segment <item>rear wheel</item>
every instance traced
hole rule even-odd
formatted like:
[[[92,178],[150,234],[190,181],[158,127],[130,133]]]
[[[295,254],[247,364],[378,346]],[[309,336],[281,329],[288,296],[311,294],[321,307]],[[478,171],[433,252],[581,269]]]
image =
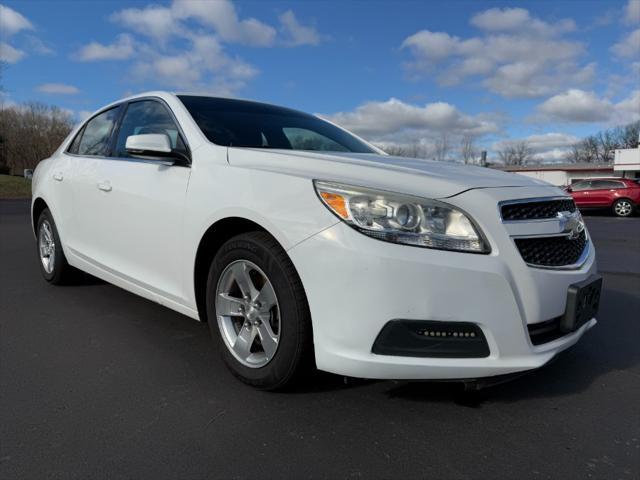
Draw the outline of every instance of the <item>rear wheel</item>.
[[[64,254],[57,229],[51,213],[48,209],[44,209],[40,215],[37,225],[37,247],[40,270],[46,281],[56,285],[65,283],[70,280],[75,270],[68,263]]]
[[[626,217],[630,216],[633,212],[633,205],[631,201],[627,199],[619,199],[614,202],[613,207],[613,211],[616,216],[622,217]]]
[[[283,249],[271,236],[264,232],[253,232],[234,237],[223,245],[212,261],[207,282],[207,314],[212,335],[218,341],[224,361],[233,374],[246,383],[262,389],[275,390],[290,387],[313,368],[313,351],[310,315],[306,297],[301,282],[293,265]]]

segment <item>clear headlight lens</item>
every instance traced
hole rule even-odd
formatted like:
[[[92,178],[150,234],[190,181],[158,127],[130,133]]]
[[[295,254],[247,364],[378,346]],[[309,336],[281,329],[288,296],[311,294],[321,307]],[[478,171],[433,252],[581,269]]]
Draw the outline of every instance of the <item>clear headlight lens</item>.
[[[452,206],[440,201],[376,190],[321,181],[314,181],[315,188],[322,202],[337,216],[351,226],[362,233],[378,239],[395,243],[438,249],[478,253],[489,253],[490,249],[472,220],[462,212]]]

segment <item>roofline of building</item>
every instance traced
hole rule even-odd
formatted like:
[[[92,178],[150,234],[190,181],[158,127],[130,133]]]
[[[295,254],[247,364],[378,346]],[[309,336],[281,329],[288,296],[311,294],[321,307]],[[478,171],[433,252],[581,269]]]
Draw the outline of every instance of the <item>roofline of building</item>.
[[[538,165],[510,166],[494,165],[491,167],[501,170],[509,172],[547,171],[590,171],[594,172],[599,171],[614,171],[614,164],[556,164],[554,165]]]

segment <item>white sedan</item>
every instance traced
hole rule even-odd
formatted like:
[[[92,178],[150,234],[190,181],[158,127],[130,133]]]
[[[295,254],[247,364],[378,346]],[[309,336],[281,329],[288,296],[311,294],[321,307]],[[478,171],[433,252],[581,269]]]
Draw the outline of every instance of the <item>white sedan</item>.
[[[68,281],[77,268],[207,324],[219,343],[225,362],[238,378],[266,390],[286,387],[314,368],[347,376],[383,379],[472,379],[519,372],[539,367],[573,344],[596,323],[601,281],[596,272],[595,251],[573,200],[557,188],[526,177],[488,169],[389,156],[346,130],[306,113],[249,101],[153,92],[118,101],[99,110],[73,132],[52,156],[40,163],[34,173],[32,215],[41,272],[54,285]]]

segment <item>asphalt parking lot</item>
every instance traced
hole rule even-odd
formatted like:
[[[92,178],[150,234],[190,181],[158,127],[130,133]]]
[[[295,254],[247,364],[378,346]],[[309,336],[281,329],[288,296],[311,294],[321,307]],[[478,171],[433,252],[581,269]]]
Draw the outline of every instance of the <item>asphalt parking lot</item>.
[[[210,341],[208,327],[106,283],[91,280],[76,286],[51,287],[40,278],[26,201],[0,201],[0,479],[44,478],[438,478],[638,479],[640,470],[640,217],[621,219],[600,215],[586,217],[605,280],[599,324],[575,347],[544,368],[516,380],[475,393],[464,393],[456,384],[348,381],[329,375],[320,375],[311,386],[294,393],[263,393],[242,385],[226,371]]]

